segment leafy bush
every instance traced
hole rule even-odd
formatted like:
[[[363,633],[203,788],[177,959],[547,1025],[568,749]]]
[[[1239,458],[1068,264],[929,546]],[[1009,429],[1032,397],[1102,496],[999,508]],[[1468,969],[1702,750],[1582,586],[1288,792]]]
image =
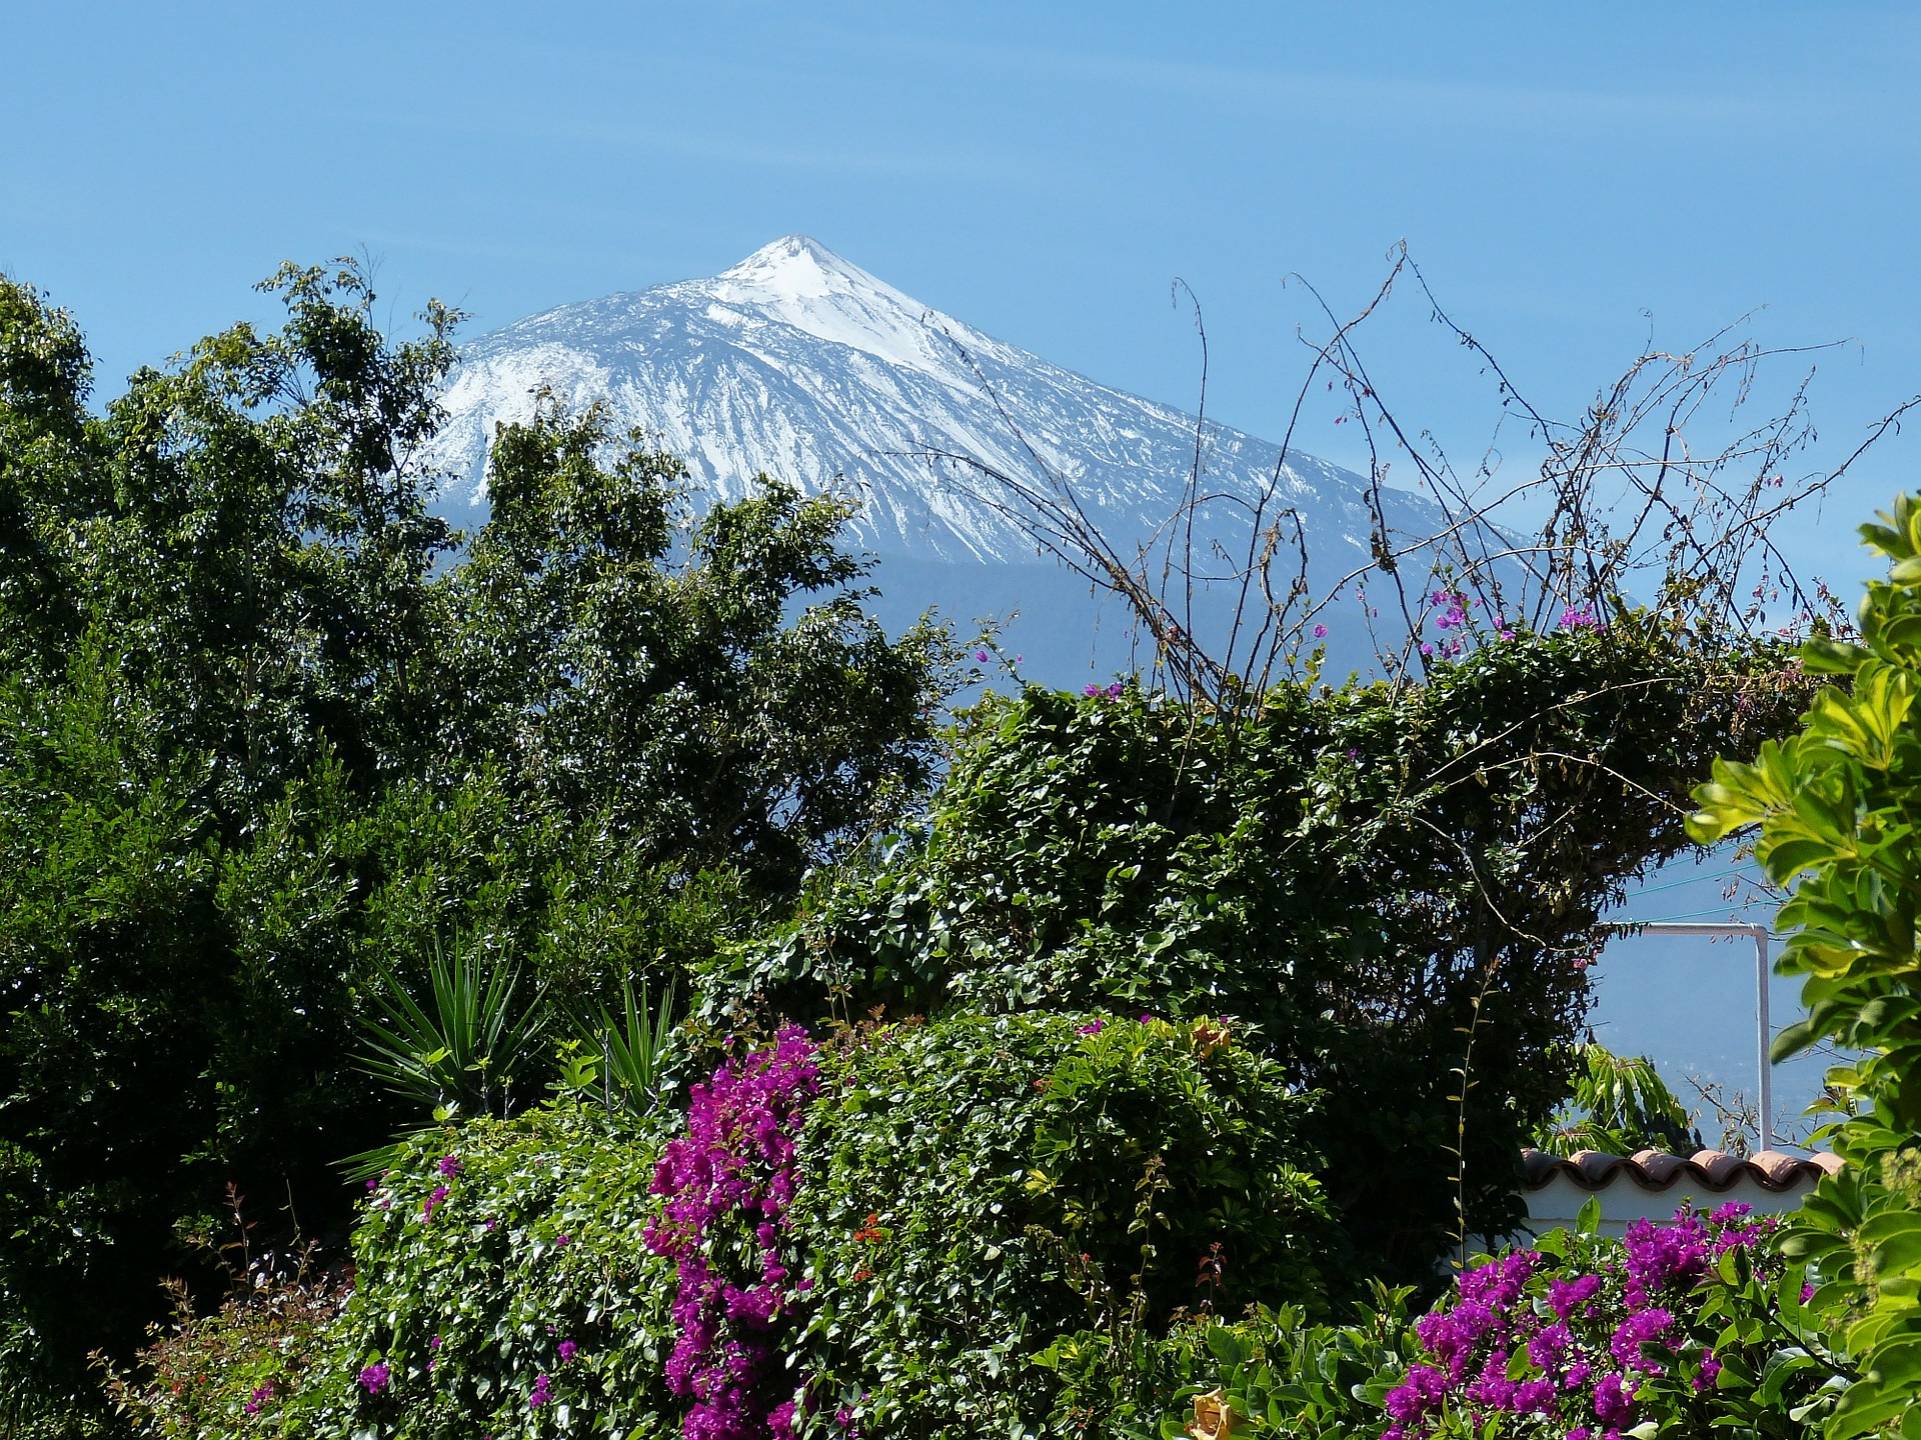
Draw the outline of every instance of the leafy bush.
[[[1421,1282],[1457,1226],[1454,1150],[1465,1136],[1469,1227],[1493,1235],[1519,1219],[1517,1150],[1567,1093],[1598,918],[1633,875],[1688,846],[1679,811],[1647,796],[1681,796],[1730,737],[1785,727],[1801,688],[1775,652],[1713,652],[1631,614],[1610,625],[1490,640],[1413,684],[1279,685],[1241,720],[1200,712],[1130,689],[1078,698],[1030,688],[1015,699],[990,698],[973,717],[923,832],[818,886],[794,926],[728,954],[711,976],[710,1014],[817,1016],[866,1011],[1081,1009],[1239,1016],[1296,1085],[1340,1097],[1315,1123],[1330,1201],[1375,1274]],[[1470,1024],[1478,1031],[1464,1128],[1454,1080]],[[1419,1184],[1380,1186],[1380,1155],[1392,1153]]]
[[[353,1244],[357,1286],[343,1307],[324,1290],[257,1286],[149,1349],[142,1378],[115,1387],[123,1407],[152,1435],[354,1435],[409,1440],[581,1432],[701,1437],[860,1431],[944,1437],[1044,1432],[1077,1391],[1074,1331],[1112,1329],[1125,1303],[1136,1335],[1154,1344],[1194,1306],[1234,1304],[1261,1293],[1316,1297],[1340,1256],[1298,1135],[1309,1104],[1281,1083],[1277,1070],[1218,1027],[1141,1020],[958,1016],[937,1023],[853,1029],[818,1051],[793,1031],[772,1048],[735,1055],[696,1094],[681,1139],[564,1104],[420,1135],[367,1195]]]
[[[543,1109],[504,1124],[464,1126],[439,1144],[416,1145],[409,1166],[391,1173],[372,1196],[353,1245],[359,1287],[345,1314],[345,1337],[358,1374],[375,1365],[388,1366],[389,1384],[374,1395],[363,1384],[347,1405],[337,1395],[321,1434],[354,1418],[400,1440],[493,1434],[499,1440],[541,1434],[579,1413],[613,1433],[665,1434],[672,1405],[662,1382],[669,1344],[670,1272],[645,1242],[648,1223],[657,1209],[650,1183],[663,1136],[580,1111]]]
[[[1921,832],[1921,733],[1914,706],[1921,693],[1921,497],[1903,496],[1880,523],[1861,527],[1866,543],[1891,563],[1887,580],[1870,582],[1861,608],[1859,641],[1815,639],[1801,649],[1808,671],[1836,679],[1815,696],[1797,736],[1762,745],[1753,763],[1717,762],[1690,828],[1704,843],[1758,824],[1755,854],[1776,884],[1796,884],[1776,923],[1789,934],[1778,965],[1782,973],[1802,976],[1806,1016],[1775,1037],[1775,1059],[1830,1041],[1854,1058],[1830,1069],[1827,1080],[1846,1117],[1820,1133],[1849,1164],[1817,1187],[1783,1243],[1789,1254],[1816,1262],[1822,1281],[1811,1305],[1858,1356],[1860,1373],[1826,1424],[1834,1440],[1888,1427],[1912,1435],[1921,1425],[1921,1159]]]
[[[308,1324],[320,1298],[293,1303],[242,1296],[214,1317],[190,1322],[143,1354],[143,1379],[120,1386],[124,1404],[146,1433],[164,1436],[378,1437],[390,1440],[516,1440],[587,1428],[618,1435],[667,1435],[679,1425],[678,1403],[665,1390],[673,1272],[644,1240],[657,1206],[649,1188],[662,1137],[581,1109],[542,1107],[508,1121],[482,1120],[415,1138],[397,1167],[368,1192],[354,1240],[355,1289],[338,1315],[322,1324]]]
[[[1106,1440],[1150,1440],[1194,1434],[1285,1435],[1303,1440],[1348,1440],[1383,1424],[1382,1397],[1412,1360],[1416,1347],[1407,1305],[1412,1289],[1373,1286],[1349,1325],[1308,1324],[1300,1306],[1252,1307],[1244,1317],[1230,1321],[1211,1315],[1177,1325],[1164,1337],[1120,1347],[1104,1332],[1082,1332],[1057,1342],[1047,1360],[1062,1377],[1062,1389],[1048,1434]],[[1169,1414],[1171,1400],[1192,1408]]]
[[[1062,1334],[1105,1326],[1138,1294],[1137,1330],[1158,1336],[1185,1307],[1282,1293],[1312,1304],[1339,1260],[1336,1238],[1310,1170],[1316,1160],[1300,1138],[1310,1102],[1285,1086],[1278,1068],[1215,1027],[1147,1020],[961,1015],[936,1022],[854,1030],[822,1052],[822,1095],[801,1131],[797,1158],[803,1180],[790,1216],[809,1257],[796,1364],[808,1381],[815,1433],[836,1434],[835,1416],[869,1435],[968,1437],[1038,1433],[1057,1404],[1057,1363],[1045,1353]]]
[[[183,1287],[176,1287],[176,1311],[170,1329],[144,1352],[134,1371],[109,1370],[105,1389],[114,1407],[141,1435],[159,1440],[188,1440],[244,1433],[283,1434],[298,1426],[296,1418],[337,1375],[336,1330],[349,1290],[337,1276],[310,1276],[298,1265],[291,1275],[271,1257],[241,1268],[234,1287],[213,1314],[197,1316]]]

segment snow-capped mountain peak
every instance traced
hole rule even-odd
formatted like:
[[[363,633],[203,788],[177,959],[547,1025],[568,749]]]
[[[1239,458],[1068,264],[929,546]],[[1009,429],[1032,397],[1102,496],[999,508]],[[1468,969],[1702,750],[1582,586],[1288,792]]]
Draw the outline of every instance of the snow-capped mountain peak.
[[[1195,420],[1180,411],[1097,384],[935,311],[806,236],[785,235],[714,276],[555,308],[472,342],[443,399],[450,419],[436,447],[439,463],[472,482],[476,505],[484,504],[484,466],[495,423],[525,419],[543,386],[572,404],[603,403],[618,430],[640,427],[688,464],[699,501],[743,495],[757,473],[778,474],[815,490],[838,482],[857,488],[865,502],[852,538],[875,553],[938,561],[1033,562],[1035,545],[973,470],[929,457],[962,454],[1041,486],[1071,485],[1077,506],[1117,544],[1141,543],[1164,525],[1183,494],[1195,453]],[[1280,501],[1301,511],[1319,559],[1343,570],[1367,554],[1370,523],[1362,478],[1322,462],[1235,431],[1209,423],[1204,430],[1205,489],[1249,497],[1278,490]],[[1225,505],[1222,525],[1246,530],[1243,507]]]
[[[862,269],[847,262],[811,236],[791,234],[775,240],[719,274],[710,283],[718,299],[751,303],[802,303],[845,292],[868,292],[908,306],[911,300]]]
[[[764,247],[707,282],[690,282],[689,288],[705,289],[718,304],[792,327],[827,343],[845,346],[891,363],[945,376],[953,382],[973,389],[954,347],[957,341],[971,346],[992,343],[954,319],[934,311],[804,235],[789,235]]]

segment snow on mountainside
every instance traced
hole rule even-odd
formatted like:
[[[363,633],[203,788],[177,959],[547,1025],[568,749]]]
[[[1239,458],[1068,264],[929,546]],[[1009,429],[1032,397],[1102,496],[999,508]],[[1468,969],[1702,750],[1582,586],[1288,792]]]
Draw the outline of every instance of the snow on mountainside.
[[[928,462],[926,451],[960,452],[1029,480],[1039,481],[1030,446],[1110,537],[1135,542],[1165,522],[1182,493],[1195,455],[1194,417],[1088,380],[932,310],[803,236],[787,236],[716,276],[559,307],[480,338],[467,347],[444,397],[450,420],[437,445],[436,461],[470,485],[475,509],[483,508],[486,447],[496,422],[526,419],[542,385],[574,405],[605,401],[617,429],[640,427],[689,464],[699,497],[739,497],[757,473],[782,476],[815,490],[841,477],[867,499],[853,530],[856,543],[882,556],[952,564],[1033,562],[1034,547],[1011,521],[973,493],[983,482],[962,468]],[[1318,573],[1335,573],[1367,559],[1369,525],[1361,477],[1296,452],[1280,472],[1281,504],[1301,510]],[[1277,446],[1211,423],[1204,433],[1204,488],[1254,496],[1276,481]],[[1429,509],[1413,497],[1398,497],[1391,518],[1423,530]],[[1236,519],[1224,506],[1209,528],[1228,539]]]

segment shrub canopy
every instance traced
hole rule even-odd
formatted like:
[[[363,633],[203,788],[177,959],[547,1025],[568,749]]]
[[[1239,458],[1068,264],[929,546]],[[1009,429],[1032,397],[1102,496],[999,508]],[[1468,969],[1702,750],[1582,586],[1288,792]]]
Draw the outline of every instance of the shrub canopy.
[[[1363,1270],[1423,1281],[1459,1223],[1453,1151],[1465,1135],[1468,1227],[1496,1234],[1518,1218],[1517,1151],[1569,1090],[1570,1042],[1584,1022],[1597,921],[1636,875],[1688,847],[1681,802],[1690,783],[1731,739],[1783,724],[1801,690],[1779,651],[1707,651],[1638,616],[1611,625],[1489,642],[1417,684],[1282,685],[1243,722],[1222,719],[1134,691],[1078,698],[1033,688],[975,711],[922,831],[810,890],[793,925],[730,952],[712,970],[707,1005],[716,1018],[779,1012],[803,1019],[866,1012],[1082,1010],[1230,1016],[1296,1086],[1328,1096],[1309,1133]]]

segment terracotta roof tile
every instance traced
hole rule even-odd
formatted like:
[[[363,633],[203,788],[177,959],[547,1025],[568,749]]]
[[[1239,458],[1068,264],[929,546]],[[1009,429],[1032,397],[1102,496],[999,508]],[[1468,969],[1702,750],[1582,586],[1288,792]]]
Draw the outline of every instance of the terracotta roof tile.
[[[1724,1191],[1747,1178],[1766,1189],[1778,1191],[1840,1171],[1841,1159],[1825,1151],[1806,1158],[1769,1150],[1745,1158],[1707,1149],[1686,1157],[1648,1149],[1627,1158],[1597,1151],[1581,1151],[1570,1157],[1558,1157],[1533,1148],[1522,1152],[1524,1178],[1528,1189],[1539,1189],[1558,1175],[1566,1175],[1579,1187],[1592,1190],[1607,1187],[1621,1171],[1632,1182],[1650,1190],[1666,1190],[1678,1184],[1698,1185],[1712,1191]]]

